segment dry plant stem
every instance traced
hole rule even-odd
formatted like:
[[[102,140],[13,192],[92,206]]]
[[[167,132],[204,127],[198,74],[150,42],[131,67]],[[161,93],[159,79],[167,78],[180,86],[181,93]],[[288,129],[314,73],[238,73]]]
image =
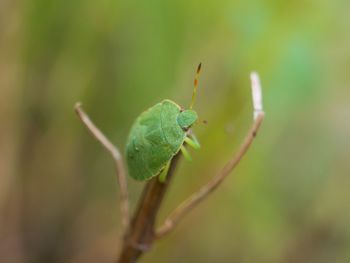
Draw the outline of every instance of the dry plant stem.
[[[77,114],[83,123],[91,133],[102,145],[112,156],[115,163],[116,170],[117,174],[117,178],[120,190],[120,207],[122,220],[123,232],[124,234],[128,228],[130,223],[129,208],[129,202],[127,185],[126,176],[126,170],[125,170],[121,154],[120,152],[93,123],[88,116],[83,110],[80,103],[76,103],[75,110]]]
[[[160,182],[158,176],[147,182],[142,195],[139,201],[138,207],[132,220],[129,230],[126,234],[123,247],[119,258],[117,262],[120,263],[127,263],[134,262],[145,252],[150,249],[151,246],[155,239],[155,233],[154,233],[156,217],[174,172],[181,155],[178,153],[172,160],[165,182]]]
[[[158,238],[162,237],[174,229],[181,219],[197,205],[212,193],[223,181],[234,169],[238,164],[249,148],[254,140],[256,136],[260,126],[264,118],[264,112],[260,111],[256,116],[255,120],[238,151],[230,161],[226,164],[222,170],[205,185],[198,191],[193,194],[186,200],[175,209],[168,217],[165,221],[164,225],[159,228],[156,233],[156,237]]]

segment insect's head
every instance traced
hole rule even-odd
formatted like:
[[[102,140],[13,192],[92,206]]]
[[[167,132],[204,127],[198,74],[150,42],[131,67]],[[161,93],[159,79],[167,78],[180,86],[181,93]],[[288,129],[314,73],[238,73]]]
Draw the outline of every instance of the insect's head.
[[[194,110],[190,109],[180,112],[177,118],[177,121],[179,125],[182,129],[186,130],[192,126],[198,119],[198,115],[197,114]]]

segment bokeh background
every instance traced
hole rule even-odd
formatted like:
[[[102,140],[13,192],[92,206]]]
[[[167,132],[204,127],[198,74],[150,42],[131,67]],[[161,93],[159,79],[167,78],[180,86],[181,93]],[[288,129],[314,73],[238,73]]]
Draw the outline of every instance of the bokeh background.
[[[115,176],[112,159],[88,133],[74,114],[73,104],[80,100],[91,117],[116,145],[123,149],[131,124],[140,112],[167,97],[186,107],[190,102],[194,72],[198,63],[203,61],[203,69],[195,108],[208,125],[197,125],[194,129],[202,145],[201,151],[192,151],[193,163],[182,161],[161,212],[160,221],[173,207],[210,178],[235,152],[252,120],[249,73],[253,69],[260,73],[264,91],[264,104],[267,116],[257,140],[234,174],[226,180],[222,187],[183,221],[175,232],[155,244],[152,251],[142,258],[142,262],[350,262],[350,158],[350,2],[345,0],[249,1],[220,0],[214,1],[184,0],[177,1],[83,0],[0,0],[0,261],[7,263],[48,262],[114,262],[119,249],[120,223]],[[144,184],[130,180],[129,185],[133,208]]]

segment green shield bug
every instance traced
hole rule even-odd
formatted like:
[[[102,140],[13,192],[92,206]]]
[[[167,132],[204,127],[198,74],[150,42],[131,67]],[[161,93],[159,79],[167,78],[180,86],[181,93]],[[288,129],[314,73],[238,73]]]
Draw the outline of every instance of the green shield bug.
[[[190,157],[184,146],[185,143],[197,149],[200,147],[198,142],[190,130],[191,126],[198,120],[198,115],[192,108],[195,101],[198,85],[198,79],[201,68],[201,64],[199,64],[194,81],[194,86],[191,105],[189,109],[182,109],[179,105],[172,101],[166,99],[141,113],[132,126],[126,145],[126,156],[129,174],[133,178],[137,180],[148,180],[155,176],[160,175],[159,180],[164,181],[166,175],[172,159],[180,150],[188,160]]]

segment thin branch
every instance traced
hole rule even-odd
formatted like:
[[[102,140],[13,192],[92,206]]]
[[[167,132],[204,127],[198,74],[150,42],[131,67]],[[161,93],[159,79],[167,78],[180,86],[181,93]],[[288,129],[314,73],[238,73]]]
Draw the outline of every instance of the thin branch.
[[[81,103],[75,103],[75,110],[80,119],[90,132],[102,145],[112,156],[114,160],[117,174],[117,178],[120,190],[120,208],[122,220],[123,232],[124,234],[128,228],[130,223],[129,206],[129,201],[127,185],[126,176],[126,171],[123,162],[121,154],[117,147],[114,146],[107,138],[94,124],[89,117],[84,111],[81,106]]]
[[[192,210],[196,206],[213,192],[224,180],[237,166],[250,147],[256,137],[265,115],[263,111],[262,104],[261,88],[259,78],[256,73],[251,73],[251,81],[254,112],[254,121],[252,125],[238,151],[230,161],[225,165],[223,169],[206,184],[203,186],[175,209],[166,219],[164,224],[156,230],[156,237],[158,238],[162,237],[174,229],[184,216]]]

